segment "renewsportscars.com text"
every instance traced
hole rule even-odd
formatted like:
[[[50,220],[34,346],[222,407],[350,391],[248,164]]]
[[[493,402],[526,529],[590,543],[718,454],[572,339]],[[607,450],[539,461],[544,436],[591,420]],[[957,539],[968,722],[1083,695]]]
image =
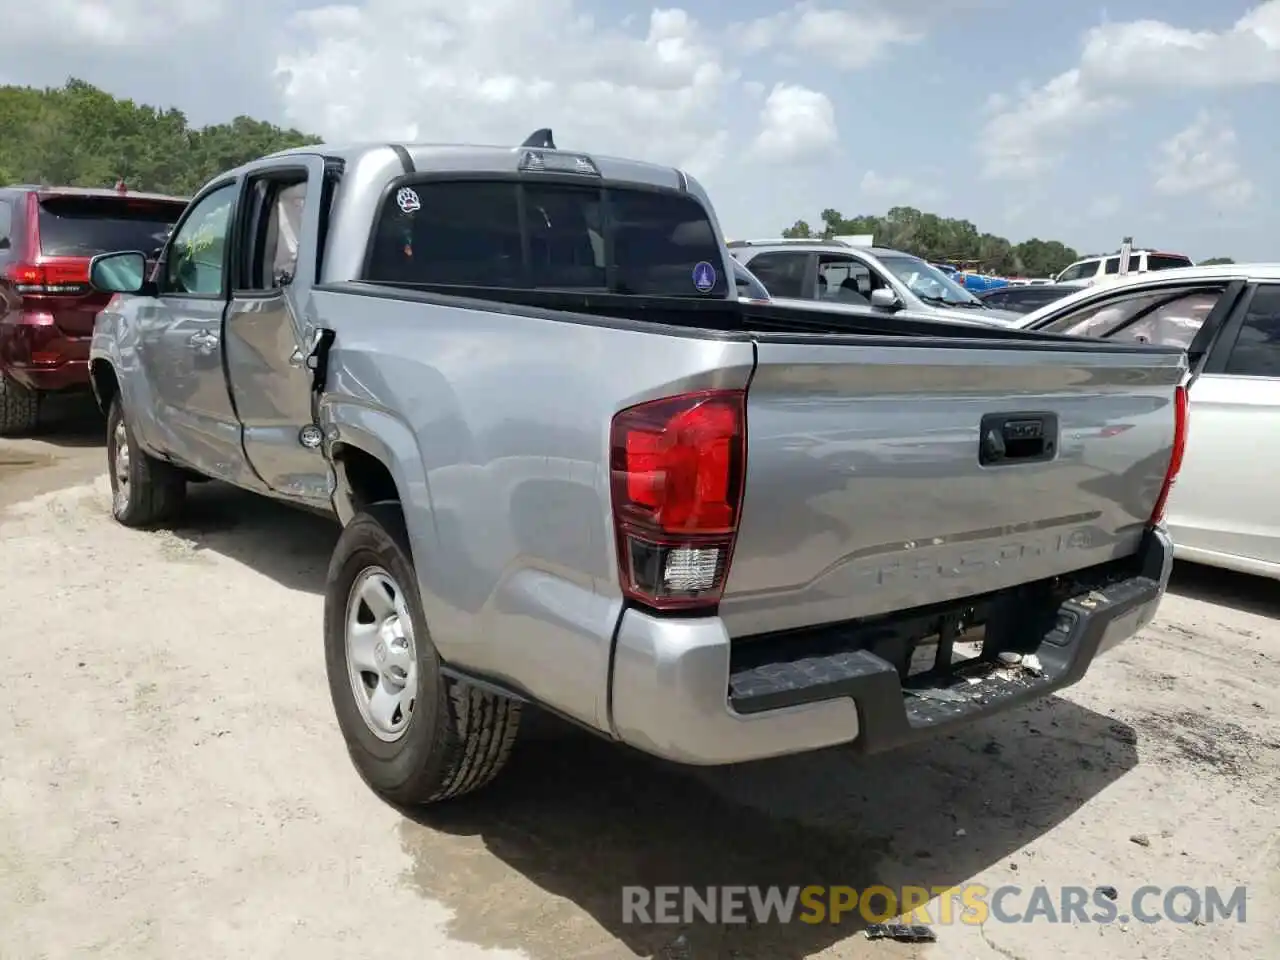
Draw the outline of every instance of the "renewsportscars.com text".
[[[959,887],[940,886],[870,887],[860,889],[849,886],[735,887],[625,886],[622,891],[623,922],[644,924],[733,923],[840,923],[857,919],[869,924],[896,920],[934,925],[1004,923],[1090,924],[1171,922],[1178,924],[1246,921],[1246,888],[1141,886],[1127,896],[1108,887],[987,886],[972,883]]]

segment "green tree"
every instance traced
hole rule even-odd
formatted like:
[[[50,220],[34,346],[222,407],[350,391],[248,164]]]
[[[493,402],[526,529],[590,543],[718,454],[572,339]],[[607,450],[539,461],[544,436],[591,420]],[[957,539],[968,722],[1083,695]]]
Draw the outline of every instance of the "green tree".
[[[896,206],[882,216],[865,215],[848,218],[831,207],[820,212],[822,228],[816,235],[805,220],[799,220],[781,233],[785,237],[830,237],[836,235],[873,235],[877,245],[899,249],[935,262],[949,262],[999,274],[1034,276],[1048,276],[1060,271],[1079,257],[1077,251],[1057,241],[1044,241],[1034,238],[1015,245],[1003,237],[981,232],[970,221],[948,218],[906,206]]]
[[[192,129],[181,110],[163,109],[115,97],[86,82],[71,77],[63,87],[40,89],[17,86],[0,86],[0,183],[26,182],[76,186],[110,187],[122,177],[132,189],[188,196],[217,173],[277,150],[319,142],[317,137],[241,116],[228,123]]]
[[[1234,259],[1227,257],[1215,257],[1200,261],[1200,265],[1208,265],[1231,264],[1235,263]]]

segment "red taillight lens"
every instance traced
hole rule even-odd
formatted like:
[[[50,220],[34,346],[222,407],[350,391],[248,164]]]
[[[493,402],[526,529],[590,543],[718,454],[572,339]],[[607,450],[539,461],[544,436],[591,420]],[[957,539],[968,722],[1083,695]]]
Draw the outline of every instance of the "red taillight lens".
[[[6,269],[7,276],[13,285],[15,292],[23,296],[75,296],[89,292],[89,262],[72,261],[74,262],[23,263],[12,264]]]
[[[740,513],[745,465],[745,391],[707,391],[660,399],[623,410],[613,420],[611,435],[612,502],[618,543],[620,583],[625,596],[657,609],[712,607],[719,602],[727,575]]]
[[[1181,385],[1176,388],[1175,399],[1175,430],[1171,458],[1161,490],[1150,520],[1151,525],[1157,525],[1164,520],[1168,498],[1182,466],[1186,447],[1189,424],[1189,399],[1186,386]]]

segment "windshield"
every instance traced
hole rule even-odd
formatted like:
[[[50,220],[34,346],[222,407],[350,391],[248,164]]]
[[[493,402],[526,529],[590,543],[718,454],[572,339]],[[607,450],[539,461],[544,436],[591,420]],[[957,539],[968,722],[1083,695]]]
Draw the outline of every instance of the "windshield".
[[[879,257],[880,262],[914,293],[919,297],[929,302],[960,306],[971,305],[986,307],[980,300],[941,271],[924,261],[914,257],[900,256]]]

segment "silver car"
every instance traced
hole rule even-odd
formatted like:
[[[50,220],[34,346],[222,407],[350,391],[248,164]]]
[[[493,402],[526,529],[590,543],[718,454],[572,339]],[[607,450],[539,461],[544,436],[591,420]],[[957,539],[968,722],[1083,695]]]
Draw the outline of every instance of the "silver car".
[[[727,245],[733,258],[746,265],[764,283],[774,301],[804,300],[823,305],[861,306],[889,314],[903,310],[940,319],[1012,325],[1022,315],[992,308],[926,261],[909,253],[880,247],[857,247],[840,240],[796,240],[776,239],[733,241]]]

